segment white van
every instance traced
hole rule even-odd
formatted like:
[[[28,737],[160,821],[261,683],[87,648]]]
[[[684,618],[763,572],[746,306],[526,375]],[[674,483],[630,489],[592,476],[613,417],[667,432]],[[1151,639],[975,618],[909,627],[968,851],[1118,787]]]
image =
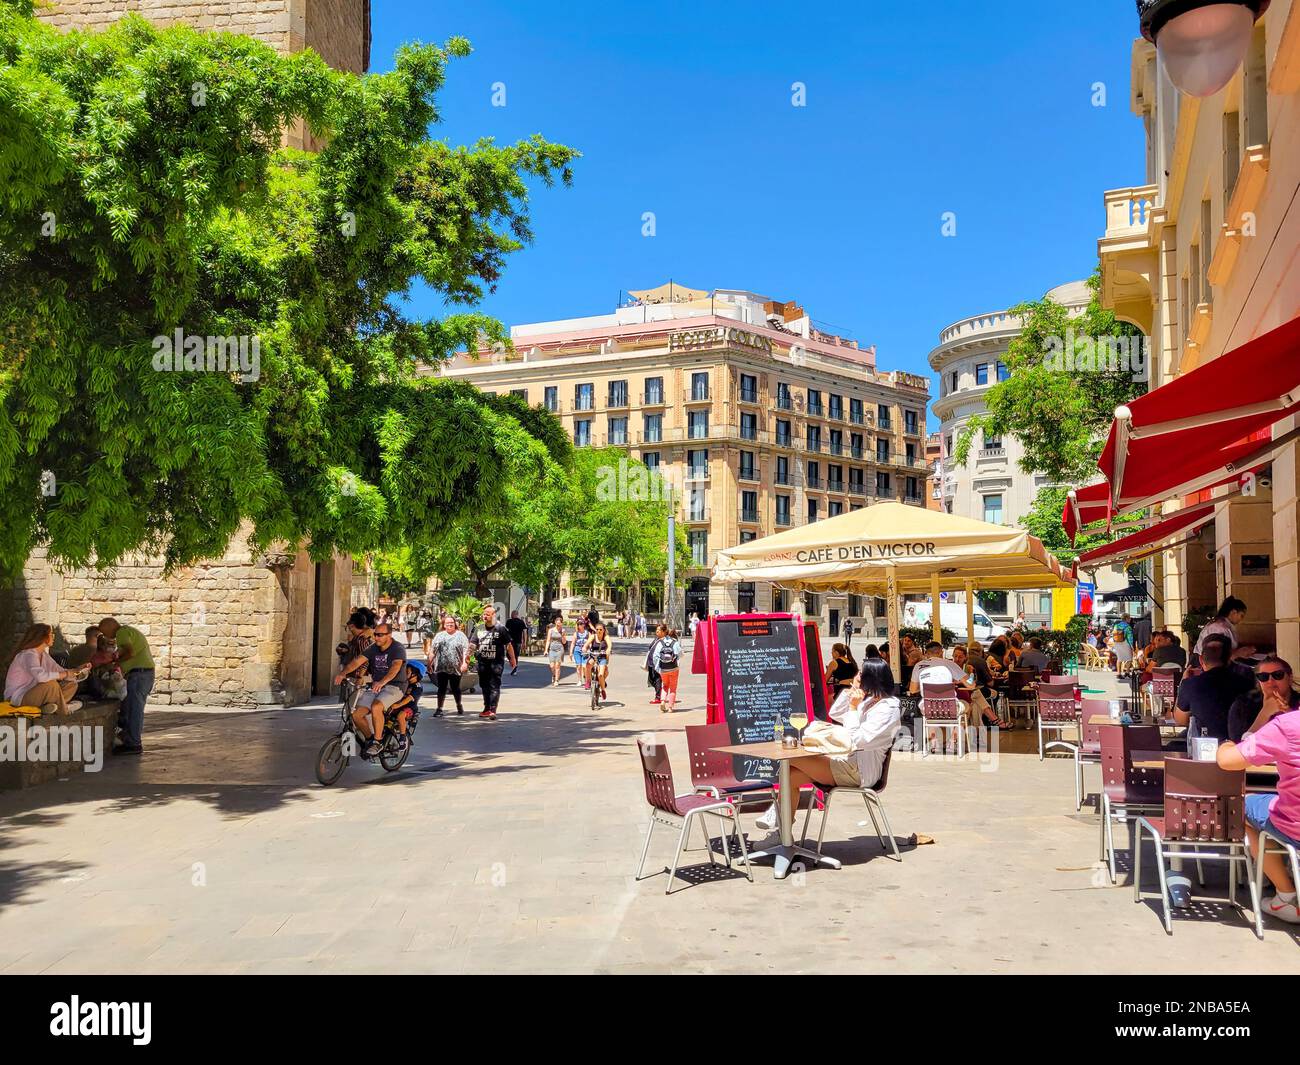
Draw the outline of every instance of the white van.
[[[941,603],[941,625],[955,633],[959,641],[969,642],[970,636],[967,632],[967,607],[963,604]],[[915,627],[930,628],[932,615],[931,605],[928,601],[903,603],[901,622],[902,627]],[[994,623],[977,603],[973,612],[975,632],[974,639],[984,644],[1006,634],[1006,629]]]

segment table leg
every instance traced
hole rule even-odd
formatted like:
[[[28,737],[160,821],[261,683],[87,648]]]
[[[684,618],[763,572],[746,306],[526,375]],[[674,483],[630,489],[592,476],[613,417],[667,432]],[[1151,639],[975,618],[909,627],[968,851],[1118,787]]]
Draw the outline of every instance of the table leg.
[[[786,797],[790,790],[789,760],[783,758],[779,763],[779,774],[780,796],[777,804],[780,844],[768,850],[749,853],[750,861],[763,857],[774,857],[774,879],[785,879],[795,861],[802,861],[805,866],[821,864],[834,869],[841,869],[841,863],[837,860],[795,844],[793,837],[793,815],[787,813]]]

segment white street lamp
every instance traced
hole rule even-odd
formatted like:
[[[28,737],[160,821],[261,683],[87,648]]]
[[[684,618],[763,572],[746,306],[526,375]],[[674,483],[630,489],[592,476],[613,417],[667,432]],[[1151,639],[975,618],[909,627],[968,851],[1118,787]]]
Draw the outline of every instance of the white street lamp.
[[[1250,44],[1254,23],[1268,8],[1270,0],[1137,0],[1142,35],[1154,43],[1174,85],[1181,91],[1196,97],[1208,97],[1223,89],[1246,58]]]

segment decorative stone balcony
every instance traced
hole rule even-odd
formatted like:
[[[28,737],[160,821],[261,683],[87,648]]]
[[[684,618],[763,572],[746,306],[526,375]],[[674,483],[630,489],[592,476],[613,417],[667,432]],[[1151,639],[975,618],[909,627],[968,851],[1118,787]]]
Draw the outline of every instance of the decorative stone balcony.
[[[1155,184],[1107,191],[1104,195],[1107,230],[1098,243],[1102,272],[1101,302],[1124,319],[1135,322],[1149,334],[1152,325],[1154,305],[1158,288],[1158,252],[1160,233],[1166,217],[1165,210],[1158,203],[1159,190]]]

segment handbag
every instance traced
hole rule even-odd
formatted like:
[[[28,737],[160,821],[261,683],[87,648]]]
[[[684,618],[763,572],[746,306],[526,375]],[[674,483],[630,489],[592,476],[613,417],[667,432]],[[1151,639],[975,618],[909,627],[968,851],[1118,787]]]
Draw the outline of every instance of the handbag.
[[[828,756],[846,756],[852,753],[853,746],[849,730],[843,726],[824,721],[813,721],[805,729],[803,735],[803,747],[809,751]]]

